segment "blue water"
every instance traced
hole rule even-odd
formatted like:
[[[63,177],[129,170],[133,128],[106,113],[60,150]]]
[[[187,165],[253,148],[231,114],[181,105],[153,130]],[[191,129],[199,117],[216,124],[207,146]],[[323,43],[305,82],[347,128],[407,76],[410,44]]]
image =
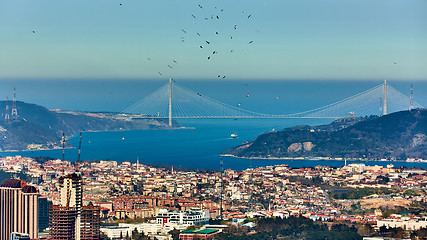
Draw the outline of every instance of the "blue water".
[[[185,126],[195,127],[195,129],[163,130],[140,130],[113,132],[88,132],[83,134],[81,160],[101,160],[130,161],[135,162],[138,157],[141,163],[161,164],[167,164],[182,167],[201,169],[211,169],[218,170],[220,159],[219,154],[229,148],[239,145],[244,141],[251,140],[263,132],[303,123],[308,124],[314,124],[313,120],[271,120],[250,120],[217,119],[213,120],[186,120],[180,122]],[[319,165],[337,167],[345,165],[343,161],[282,160],[253,160],[224,157],[224,167],[239,170],[248,168],[252,165],[254,167],[281,164],[286,164],[292,167],[311,167]],[[7,155],[38,156],[48,156],[56,158],[62,158],[62,150],[45,151],[2,153],[3,156]],[[393,162],[394,166],[418,167],[427,168],[427,164],[415,163]],[[77,158],[77,149],[68,149],[66,153],[66,159],[74,162]],[[367,165],[386,165],[390,162],[363,162]],[[78,137],[74,137],[69,140],[74,146],[78,146]],[[239,138],[229,138],[232,132],[238,134]]]
[[[196,128],[194,129],[164,130],[140,130],[116,132],[88,132],[83,134],[81,160],[99,160],[134,161],[139,158],[142,163],[167,164],[183,167],[205,169],[219,169],[220,153],[245,141],[249,141],[264,132],[303,124],[314,125],[327,123],[330,121],[279,119],[195,119],[178,120],[183,126]],[[242,102],[246,109],[261,113],[282,114],[299,112],[323,106],[350,96],[381,84],[381,81],[246,81],[178,81],[181,85],[231,105]],[[6,94],[7,89],[16,86],[19,100],[42,105],[51,108],[90,111],[121,111],[167,82],[141,81],[65,81],[61,82],[49,81],[15,81],[3,82],[4,86],[0,92]],[[336,166],[344,166],[342,161],[252,160],[224,157],[224,167],[239,170],[254,167],[278,164],[287,164],[292,167],[306,167],[319,165]],[[62,158],[62,150],[2,153],[0,155],[44,156]],[[416,102],[427,106],[427,97],[419,94],[427,91],[427,82],[416,82],[414,93]],[[397,89],[408,95],[410,83],[402,81],[390,83]],[[427,168],[427,164],[415,163],[393,162],[394,166],[418,167]],[[66,159],[74,162],[77,158],[77,149],[66,150]],[[385,165],[389,162],[364,162],[368,165]],[[74,146],[78,146],[78,137],[68,139]],[[231,133],[238,133],[238,138],[230,138]],[[245,96],[249,91],[250,97]]]

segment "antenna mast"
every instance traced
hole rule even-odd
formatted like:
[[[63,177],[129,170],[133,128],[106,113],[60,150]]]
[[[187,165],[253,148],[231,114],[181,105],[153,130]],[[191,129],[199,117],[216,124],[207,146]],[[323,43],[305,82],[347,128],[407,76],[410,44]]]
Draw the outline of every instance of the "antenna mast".
[[[13,120],[17,119],[18,116],[16,102],[16,88],[14,88],[13,95],[13,103],[12,105],[11,116]]]
[[[224,185],[223,172],[224,174],[223,167],[223,159],[224,158],[220,157],[220,166],[221,170],[220,174],[221,178],[221,182],[220,199],[220,217],[222,221],[223,218],[223,191]]]
[[[413,93],[413,85],[411,84],[410,99],[409,110],[410,112],[413,108],[414,109]]]
[[[169,85],[169,126],[172,127],[172,78],[170,78]]]
[[[63,163],[64,165],[65,157],[65,134],[63,131],[62,142],[62,146],[63,150],[62,155],[62,175],[64,175],[64,170],[65,172],[64,168]]]
[[[76,164],[76,172],[79,172],[80,156],[81,154],[81,144],[82,134],[80,131],[79,145],[78,154],[78,158]]]
[[[384,102],[383,111],[383,115],[387,115],[387,83],[385,79],[384,82]]]
[[[6,102],[5,117],[5,123],[8,123],[10,119],[9,112],[8,97],[6,97]]]

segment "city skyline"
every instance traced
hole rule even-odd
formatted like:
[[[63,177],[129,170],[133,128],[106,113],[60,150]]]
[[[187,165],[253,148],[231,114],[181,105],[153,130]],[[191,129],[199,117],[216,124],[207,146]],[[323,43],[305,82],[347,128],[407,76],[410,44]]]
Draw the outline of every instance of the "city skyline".
[[[274,0],[270,1],[247,1],[243,3],[220,1],[151,1],[147,2],[133,1],[76,1],[69,3],[52,1],[36,2],[3,1],[0,5],[0,80],[17,79],[141,79],[166,79],[173,77],[189,80],[222,78],[231,79],[324,79],[337,80],[356,79],[425,80],[426,74],[427,33],[423,30],[427,22],[427,18],[423,13],[427,8],[426,1],[347,1],[343,3],[335,0],[321,1],[301,1],[295,2]]]

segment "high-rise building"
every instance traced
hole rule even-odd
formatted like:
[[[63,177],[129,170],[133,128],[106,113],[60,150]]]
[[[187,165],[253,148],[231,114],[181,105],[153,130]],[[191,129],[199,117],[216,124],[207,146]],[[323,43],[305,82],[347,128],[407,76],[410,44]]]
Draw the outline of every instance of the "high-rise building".
[[[59,188],[60,196],[60,201],[59,205],[54,205],[50,206],[49,217],[50,239],[54,240],[58,239],[77,240],[96,240],[100,238],[100,208],[91,205],[83,207],[82,202],[83,189],[82,188],[82,178],[79,172],[60,177],[60,184]]]
[[[82,207],[82,178],[80,173],[73,173],[68,175],[60,177],[59,181],[60,185],[59,184],[60,201],[59,205],[53,205],[50,209],[49,225],[50,229],[50,236],[52,240],[61,239],[80,240],[81,213]]]
[[[10,235],[10,240],[30,240],[29,234],[24,233],[20,233],[12,232]]]
[[[12,232],[28,234],[31,239],[35,239],[38,238],[38,202],[39,194],[37,190],[34,186],[27,185],[25,181],[17,179],[10,179],[3,182],[0,187],[0,240],[9,240]]]
[[[39,232],[41,232],[48,228],[49,226],[49,208],[52,204],[53,203],[46,198],[41,198],[43,197],[39,198],[39,204],[38,215]]]
[[[55,240],[63,239],[72,240],[76,240],[76,225],[77,211],[75,207],[70,207],[55,205],[51,205],[49,215],[49,223],[50,239]]]
[[[100,207],[98,206],[94,206],[90,203],[88,206],[84,206],[83,209],[81,219],[82,224],[81,227],[81,240],[95,240],[100,239]]]

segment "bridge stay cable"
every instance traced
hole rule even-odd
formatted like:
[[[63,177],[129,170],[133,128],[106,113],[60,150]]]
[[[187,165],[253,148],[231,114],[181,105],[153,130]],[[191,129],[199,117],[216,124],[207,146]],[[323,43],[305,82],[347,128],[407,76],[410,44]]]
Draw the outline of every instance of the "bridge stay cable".
[[[336,119],[351,116],[362,116],[379,115],[385,97],[387,106],[388,112],[395,112],[409,109],[411,99],[388,84],[382,84],[339,101],[314,109],[297,113],[287,114],[270,114],[260,113],[244,109],[238,106],[233,106],[222,102],[181,86],[173,82],[173,94],[169,94],[170,83],[166,84],[134,104],[122,111],[122,113],[135,114],[145,118],[169,118],[169,97],[171,101],[172,114],[173,118],[274,118],[287,118]],[[414,102],[414,108],[423,108],[420,104]]]

